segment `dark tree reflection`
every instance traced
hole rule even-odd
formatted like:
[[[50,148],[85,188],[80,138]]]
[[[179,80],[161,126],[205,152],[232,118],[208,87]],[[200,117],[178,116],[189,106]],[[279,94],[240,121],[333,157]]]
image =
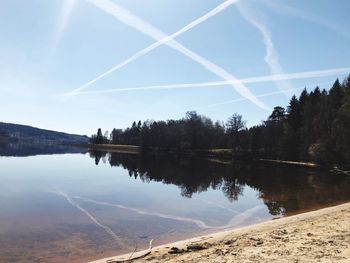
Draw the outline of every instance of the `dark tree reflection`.
[[[107,152],[92,150],[89,151],[89,156],[94,159],[95,159],[95,164],[98,165],[101,159],[101,158],[105,158],[107,156]],[[104,162],[105,164],[105,161]]]
[[[128,171],[130,177],[148,183],[153,181],[176,185],[180,188],[182,196],[190,198],[195,194],[207,191],[208,189],[221,190],[231,203],[238,200],[246,187],[252,188],[258,192],[258,198],[262,199],[272,215],[289,215],[304,210],[350,200],[350,176],[332,175],[325,171],[290,166],[251,162],[247,163],[239,162],[233,163],[172,155],[110,153],[94,151],[89,153],[98,166],[101,159],[106,158],[111,166],[122,167]]]
[[[244,185],[243,184],[239,184],[237,180],[232,180],[230,181],[224,181],[224,183],[222,187],[222,190],[230,202],[238,200],[238,196],[243,194]]]

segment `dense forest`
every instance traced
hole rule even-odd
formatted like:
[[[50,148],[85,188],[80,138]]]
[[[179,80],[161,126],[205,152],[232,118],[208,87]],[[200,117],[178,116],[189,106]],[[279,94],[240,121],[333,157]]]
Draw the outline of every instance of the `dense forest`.
[[[109,134],[98,129],[97,134],[92,136],[90,141],[94,144],[116,144],[139,145],[145,150],[150,149],[168,149],[173,151],[182,152],[205,149],[232,149],[233,154],[245,152],[261,157],[301,161],[312,161],[324,164],[350,165],[350,75],[342,83],[337,79],[329,90],[321,90],[317,87],[309,93],[305,88],[299,97],[292,97],[287,108],[276,106],[268,118],[259,125],[248,128],[242,116],[236,113],[229,118],[226,123],[218,121],[214,122],[206,116],[200,115],[193,111],[187,113],[185,117],[179,120],[157,121],[150,120],[134,122],[131,127],[124,130],[115,129]]]

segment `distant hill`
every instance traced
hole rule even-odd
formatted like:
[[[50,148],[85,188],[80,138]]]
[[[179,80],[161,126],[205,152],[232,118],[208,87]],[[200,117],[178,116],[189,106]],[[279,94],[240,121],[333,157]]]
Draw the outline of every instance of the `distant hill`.
[[[81,144],[87,144],[89,137],[85,136],[65,133],[42,129],[37,128],[25,125],[6,123],[0,122],[0,143],[13,143],[30,144],[53,145]]]
[[[19,143],[4,143],[0,142],[0,158],[3,156],[10,156],[21,157],[39,155],[62,154],[67,154],[80,153],[85,154],[89,149],[85,147],[79,147],[67,145],[57,144],[41,144]]]

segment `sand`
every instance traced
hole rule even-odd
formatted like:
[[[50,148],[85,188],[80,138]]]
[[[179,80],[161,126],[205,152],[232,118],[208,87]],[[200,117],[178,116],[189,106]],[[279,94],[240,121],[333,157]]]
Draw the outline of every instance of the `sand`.
[[[134,261],[133,262],[224,262],[337,262],[350,262],[350,203],[349,203],[270,221],[256,225],[234,230],[227,231],[173,243],[153,248],[151,253],[145,257]],[[121,256],[102,259],[92,262],[95,263],[104,263],[108,260],[113,259],[119,260],[128,259],[130,254]]]

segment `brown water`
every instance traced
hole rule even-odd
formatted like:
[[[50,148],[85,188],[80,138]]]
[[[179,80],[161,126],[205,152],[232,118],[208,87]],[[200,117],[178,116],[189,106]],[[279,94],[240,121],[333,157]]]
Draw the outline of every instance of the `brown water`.
[[[173,156],[148,156],[96,152],[84,154],[42,155],[26,157],[0,157],[0,262],[83,262],[133,250],[136,243],[140,249],[148,246],[149,240],[154,239],[154,245],[160,244],[210,232],[252,224],[280,217],[348,201],[350,197],[350,176],[331,175],[324,171],[290,166],[259,163],[241,163],[231,164],[192,158],[181,158]]]

